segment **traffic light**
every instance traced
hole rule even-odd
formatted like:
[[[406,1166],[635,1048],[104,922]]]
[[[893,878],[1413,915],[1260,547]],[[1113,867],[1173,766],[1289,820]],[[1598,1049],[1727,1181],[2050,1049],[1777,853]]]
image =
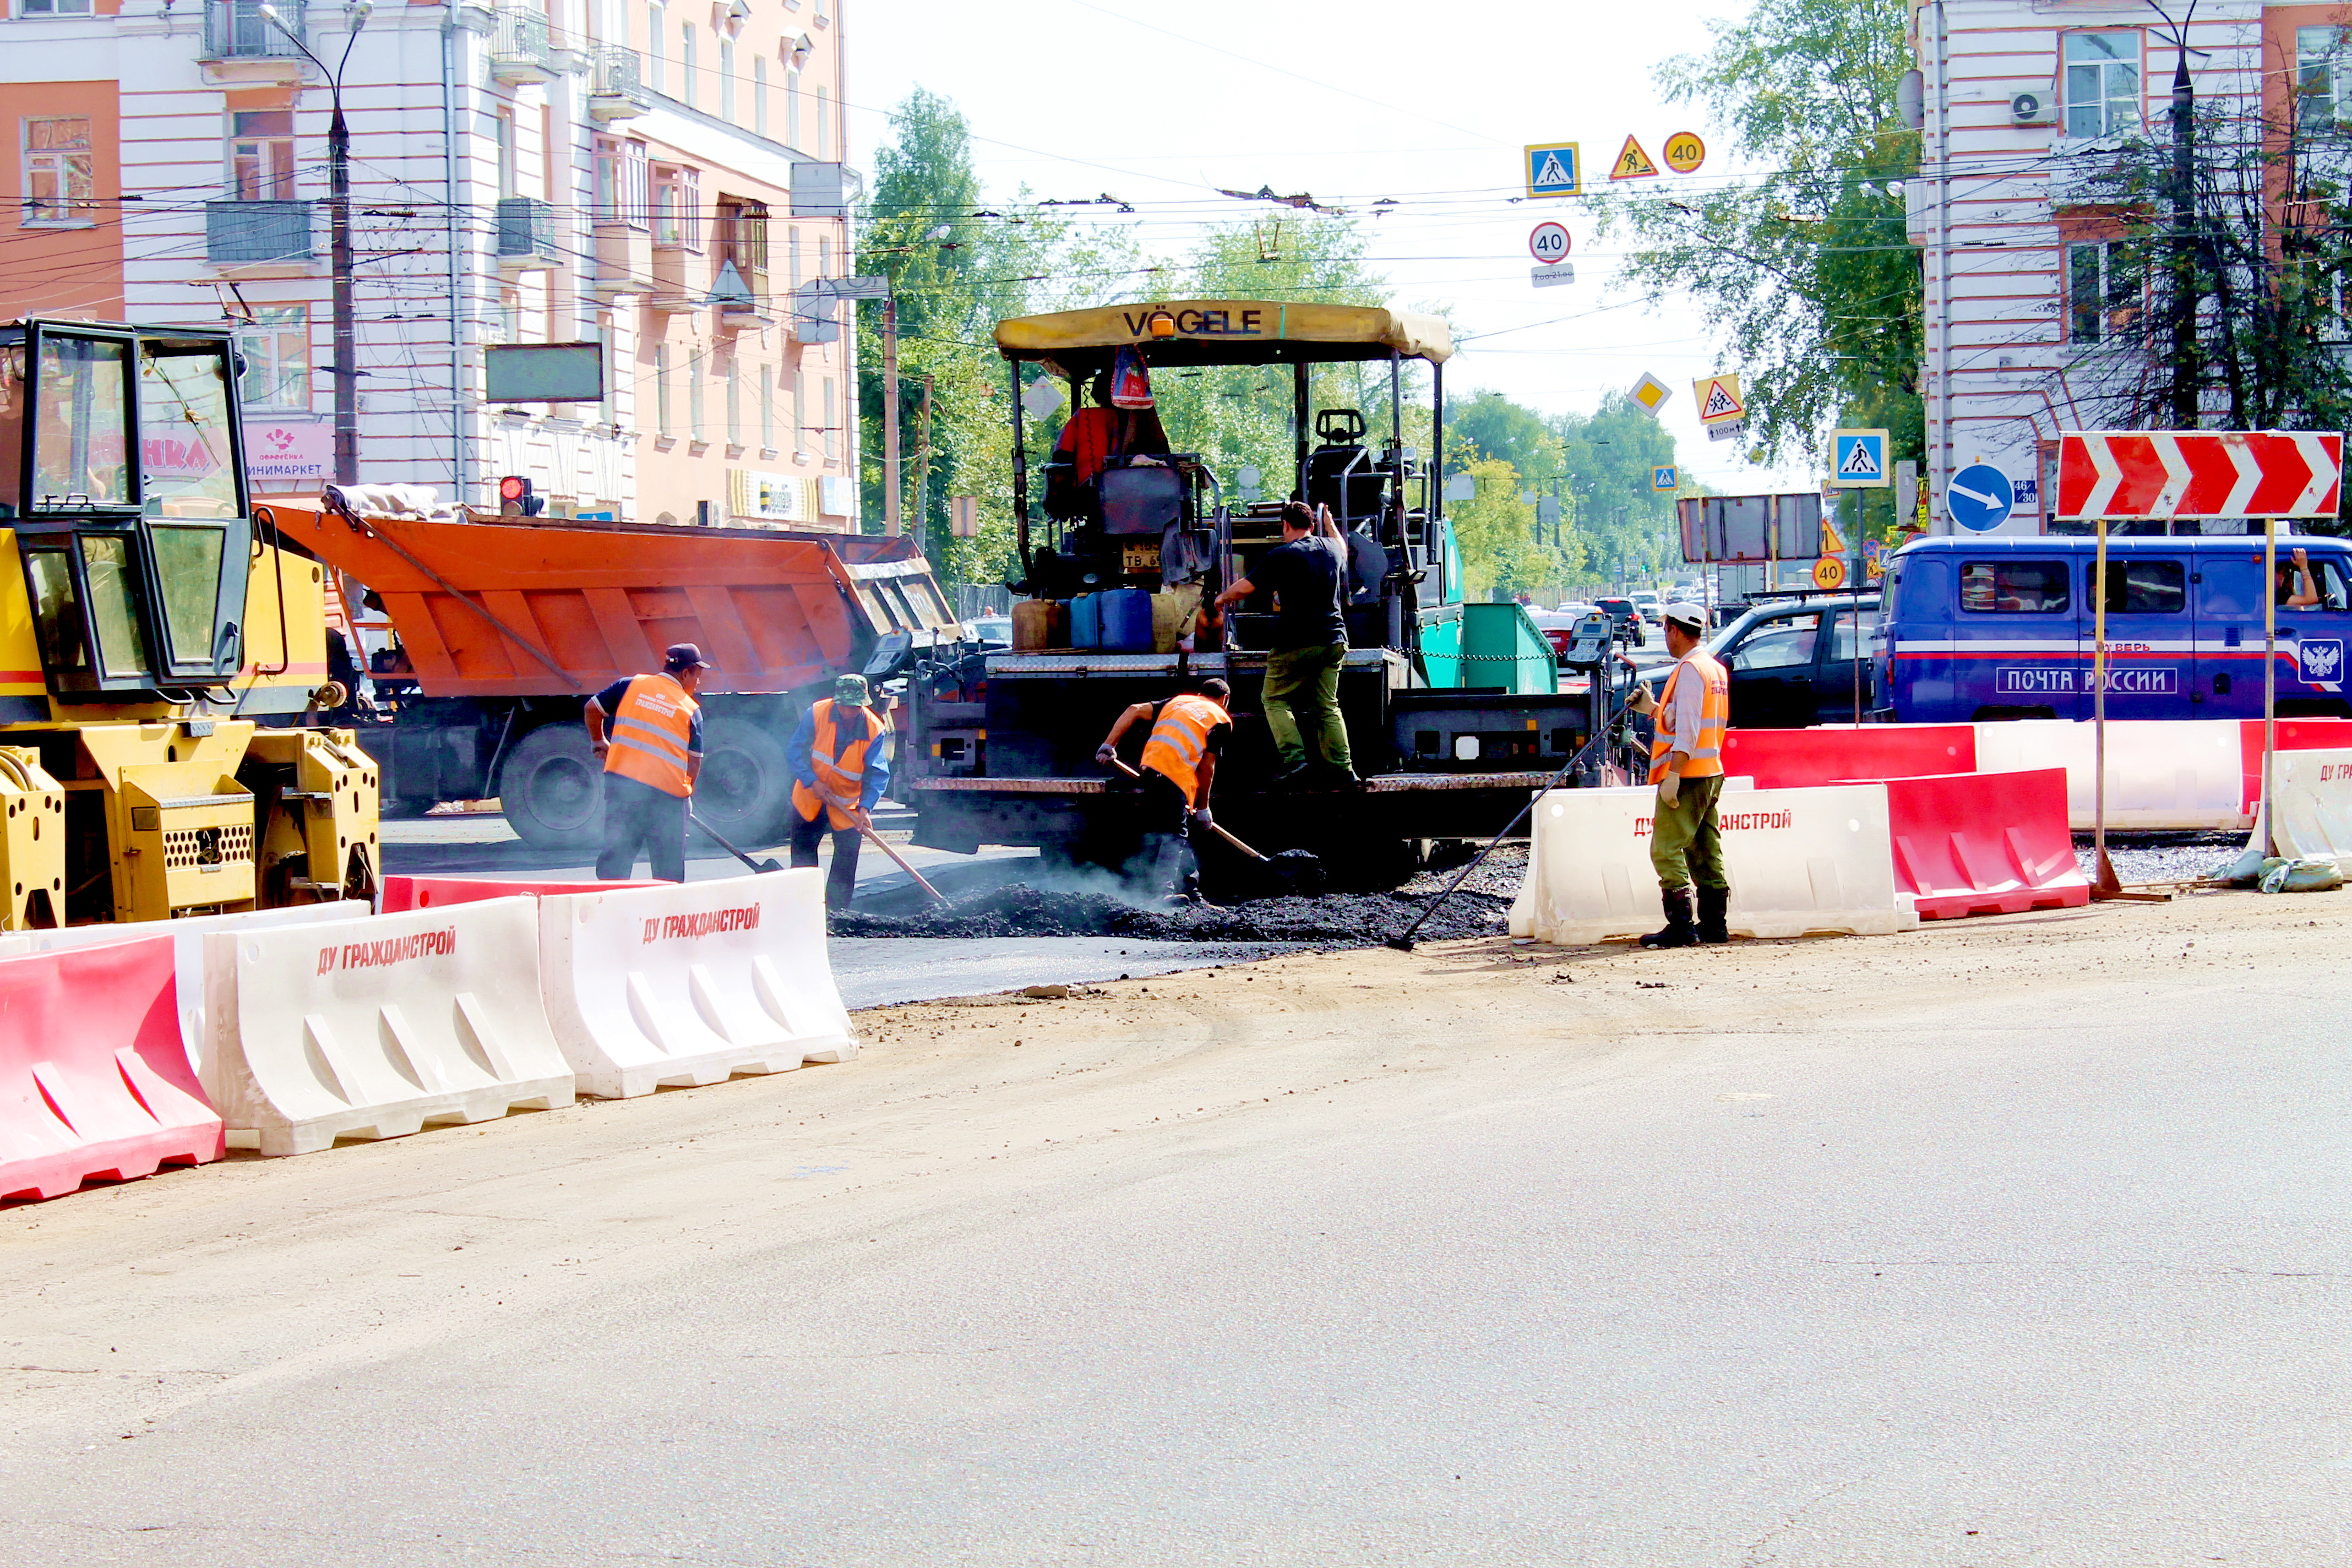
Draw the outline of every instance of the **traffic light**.
[[[528,477],[510,475],[501,478],[498,483],[501,514],[507,516],[537,516],[542,512],[545,501],[534,496],[532,481]]]

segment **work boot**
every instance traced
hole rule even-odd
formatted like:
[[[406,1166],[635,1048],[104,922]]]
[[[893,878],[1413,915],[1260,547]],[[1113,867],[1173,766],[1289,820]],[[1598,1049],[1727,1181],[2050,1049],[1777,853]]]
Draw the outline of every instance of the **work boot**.
[[[1662,902],[1667,923],[1661,931],[1642,936],[1640,946],[1652,949],[1679,948],[1694,945],[1700,940],[1695,929],[1693,911],[1692,890],[1687,888],[1662,889]]]
[[[1730,939],[1727,925],[1728,889],[1700,886],[1696,890],[1697,914],[1696,927],[1696,940],[1703,944],[1727,944]]]

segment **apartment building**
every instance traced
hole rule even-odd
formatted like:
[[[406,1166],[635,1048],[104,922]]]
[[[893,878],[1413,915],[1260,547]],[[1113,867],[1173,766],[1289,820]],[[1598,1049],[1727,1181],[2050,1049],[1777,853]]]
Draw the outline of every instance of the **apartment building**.
[[[1945,485],[1956,468],[1987,460],[2011,476],[2015,509],[2003,531],[2042,532],[2053,502],[2058,432],[2111,423],[2120,380],[2155,375],[2137,326],[2149,297],[2148,259],[2126,236],[2132,215],[2115,201],[2116,155],[2136,142],[2169,142],[2172,79],[2183,44],[2197,102],[2221,110],[2229,134],[2274,140],[2291,121],[2324,142],[2336,141],[2352,102],[2337,106],[2352,6],[2209,0],[2193,7],[2106,0],[1913,0],[1910,26],[1920,72],[1921,173],[1906,186],[1910,237],[1926,256],[1927,466],[1938,529]]]
[[[16,222],[0,227],[0,310],[238,326],[252,468],[261,493],[310,491],[333,476],[335,395],[328,132],[338,95],[350,129],[358,467],[362,482],[428,484],[477,508],[495,509],[499,477],[524,476],[550,515],[856,529],[854,315],[801,289],[850,269],[841,0],[0,0],[0,176],[19,193]],[[485,351],[533,342],[598,344],[605,374],[595,402],[488,403]]]

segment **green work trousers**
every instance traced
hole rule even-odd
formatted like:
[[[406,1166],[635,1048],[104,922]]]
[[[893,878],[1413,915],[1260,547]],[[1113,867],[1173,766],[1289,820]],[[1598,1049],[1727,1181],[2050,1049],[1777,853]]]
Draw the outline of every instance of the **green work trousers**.
[[[1724,781],[1722,775],[1682,779],[1675,803],[1669,807],[1662,799],[1655,800],[1651,858],[1663,891],[1671,892],[1696,884],[1703,888],[1720,889],[1727,886],[1721,852],[1717,806]]]
[[[1316,759],[1334,768],[1352,772],[1351,751],[1338,699],[1339,676],[1347,648],[1345,643],[1274,652],[1268,655],[1262,697],[1265,716],[1285,768],[1295,768]],[[1317,757],[1309,759],[1309,742]]]

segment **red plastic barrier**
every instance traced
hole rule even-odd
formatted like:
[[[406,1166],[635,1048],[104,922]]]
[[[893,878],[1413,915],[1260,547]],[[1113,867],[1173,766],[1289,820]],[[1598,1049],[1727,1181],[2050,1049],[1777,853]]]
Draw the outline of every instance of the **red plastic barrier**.
[[[2076,862],[2069,824],[2066,771],[2057,768],[2005,773],[1888,779],[1886,784],[1896,887],[1914,894],[1923,921],[2080,906],[2089,902],[2089,883]]]
[[[422,908],[458,904],[519,895],[572,895],[592,890],[646,887],[661,884],[640,880],[593,881],[555,881],[508,880],[455,877],[390,875],[383,879],[379,912],[389,914]]]
[[[1783,730],[1735,728],[1727,731],[1723,763],[1727,775],[1752,777],[1759,789],[1817,786],[1832,783],[1973,772],[1977,766],[1974,725],[1870,725]]]
[[[126,1180],[144,1176],[164,1164],[194,1164],[218,1159],[225,1151],[224,1125],[195,1079],[182,1042],[174,976],[174,940],[161,936],[0,960],[0,1200],[62,1195],[91,1179]]]
[[[2352,720],[2327,718],[2298,718],[2276,720],[2276,748],[2280,751],[2352,748]],[[2259,720],[2240,721],[2243,781],[2241,811],[2251,818],[2255,813],[2261,792],[2263,722]]]

